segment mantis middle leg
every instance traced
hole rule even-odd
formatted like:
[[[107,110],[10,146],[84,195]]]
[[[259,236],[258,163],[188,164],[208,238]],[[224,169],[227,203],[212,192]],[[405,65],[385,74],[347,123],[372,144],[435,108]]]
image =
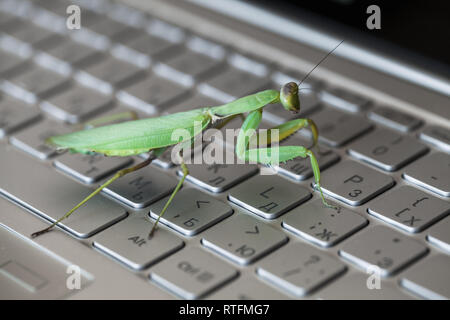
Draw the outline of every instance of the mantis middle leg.
[[[159,149],[155,149],[148,159],[132,167],[123,169],[118,171],[115,175],[100,186],[69,211],[64,215],[51,224],[50,226],[42,230],[36,232],[31,235],[32,239],[49,231],[59,223],[67,218],[75,211],[93,197],[99,193],[105,188],[119,178],[129,173],[134,172],[138,170],[147,166],[163,152],[164,152],[165,148],[161,148]]]

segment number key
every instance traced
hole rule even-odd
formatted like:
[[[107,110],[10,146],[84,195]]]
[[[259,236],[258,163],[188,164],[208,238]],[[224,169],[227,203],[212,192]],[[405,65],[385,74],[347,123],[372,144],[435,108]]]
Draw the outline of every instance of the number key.
[[[350,205],[357,206],[362,204],[393,186],[395,181],[392,178],[366,166],[353,161],[346,160],[336,165],[332,171],[325,171],[322,175],[322,188],[324,192]]]
[[[372,132],[363,137],[349,146],[349,154],[356,158],[360,159],[380,168],[387,171],[394,171],[427,152],[428,148],[414,139],[410,137],[400,135],[392,131],[379,129]]]
[[[375,265],[379,267],[382,276],[389,276],[396,272],[408,264],[422,256],[427,252],[427,248],[419,242],[389,228],[382,226],[376,226],[354,237],[342,247],[339,253],[344,258],[356,264],[365,271],[369,267]]]

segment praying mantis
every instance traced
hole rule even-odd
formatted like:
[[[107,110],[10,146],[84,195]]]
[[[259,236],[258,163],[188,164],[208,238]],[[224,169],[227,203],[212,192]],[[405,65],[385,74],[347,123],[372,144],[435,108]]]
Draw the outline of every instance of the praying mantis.
[[[313,151],[303,146],[284,146],[270,147],[271,142],[278,142],[286,138],[303,128],[309,127],[312,133],[313,147],[317,145],[318,133],[317,125],[310,119],[300,118],[288,121],[267,131],[267,147],[260,147],[249,149],[249,134],[259,136],[255,131],[261,122],[263,110],[267,105],[280,103],[286,111],[296,113],[300,112],[299,85],[293,81],[283,85],[280,90],[266,90],[252,94],[223,105],[212,107],[205,107],[158,117],[131,121],[84,130],[58,136],[50,137],[47,142],[52,145],[62,149],[67,149],[72,152],[85,154],[98,153],[107,156],[133,156],[148,152],[149,156],[146,160],[132,167],[120,170],[69,211],[46,228],[30,235],[34,238],[49,231],[59,223],[67,218],[81,206],[120,177],[148,166],[155,159],[162,155],[168,148],[176,145],[192,143],[198,133],[194,129],[196,125],[200,123],[202,131],[215,126],[222,120],[247,114],[238,135],[235,151],[238,158],[245,161],[250,161],[266,165],[274,165],[272,154],[276,151],[277,157],[277,162],[283,162],[300,157],[304,158],[309,157],[315,180],[315,188],[319,191],[323,204],[327,207],[334,207],[325,200],[320,183],[320,171],[317,159]],[[180,151],[178,158],[182,172],[182,176],[152,227],[148,237],[151,238],[159,221],[182,186],[189,172]],[[191,137],[180,140],[172,140],[172,133],[179,128],[189,131]],[[315,68],[343,42],[341,42],[318,63]],[[312,69],[305,78],[314,70]]]

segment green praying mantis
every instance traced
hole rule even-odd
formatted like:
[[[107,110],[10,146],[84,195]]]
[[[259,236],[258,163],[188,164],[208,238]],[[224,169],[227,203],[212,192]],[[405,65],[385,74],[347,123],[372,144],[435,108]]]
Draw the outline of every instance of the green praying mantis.
[[[81,206],[120,177],[148,166],[152,161],[160,156],[170,147],[181,144],[192,144],[195,138],[199,133],[194,130],[195,126],[200,123],[202,131],[215,126],[222,120],[247,114],[238,135],[235,152],[239,159],[258,163],[265,165],[273,165],[300,157],[304,158],[309,157],[315,180],[315,188],[319,191],[323,204],[328,207],[334,207],[327,203],[322,191],[320,183],[320,171],[316,156],[311,148],[316,145],[319,133],[316,124],[310,119],[298,118],[272,128],[267,131],[267,147],[249,148],[249,136],[258,135],[256,131],[262,119],[263,110],[267,105],[280,103],[286,111],[296,113],[300,112],[299,85],[293,81],[282,86],[280,90],[267,90],[255,93],[220,106],[200,108],[159,117],[131,121],[84,130],[49,138],[48,143],[71,152],[88,154],[97,153],[107,156],[133,156],[148,152],[149,156],[146,160],[132,167],[123,169],[119,171],[64,215],[46,228],[31,235],[32,239],[49,231],[60,222],[67,218]],[[307,127],[311,130],[313,143],[310,149],[303,146],[281,146],[271,147],[270,144],[285,139],[299,130]],[[180,151],[178,158],[182,172],[182,176],[156,220],[149,234],[150,239],[159,221],[182,186],[189,172]],[[174,141],[171,134],[177,129],[183,129],[189,132],[192,137]],[[332,52],[337,48],[337,46],[322,59],[316,67]],[[275,151],[277,155],[276,163],[272,156]]]

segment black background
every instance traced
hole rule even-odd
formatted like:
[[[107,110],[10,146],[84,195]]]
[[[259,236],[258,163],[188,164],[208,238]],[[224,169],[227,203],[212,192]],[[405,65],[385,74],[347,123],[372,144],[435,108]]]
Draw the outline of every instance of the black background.
[[[367,47],[378,50],[386,54],[406,59],[413,63],[419,63],[426,67],[450,76],[450,1],[446,0],[439,1],[435,0],[392,0],[388,1],[366,0],[252,0],[245,0],[265,6],[273,12],[281,13],[304,23],[331,33],[343,39],[361,43]],[[381,12],[381,29],[369,30],[366,26],[366,20],[370,15],[366,13],[367,7],[373,4],[379,5]]]

